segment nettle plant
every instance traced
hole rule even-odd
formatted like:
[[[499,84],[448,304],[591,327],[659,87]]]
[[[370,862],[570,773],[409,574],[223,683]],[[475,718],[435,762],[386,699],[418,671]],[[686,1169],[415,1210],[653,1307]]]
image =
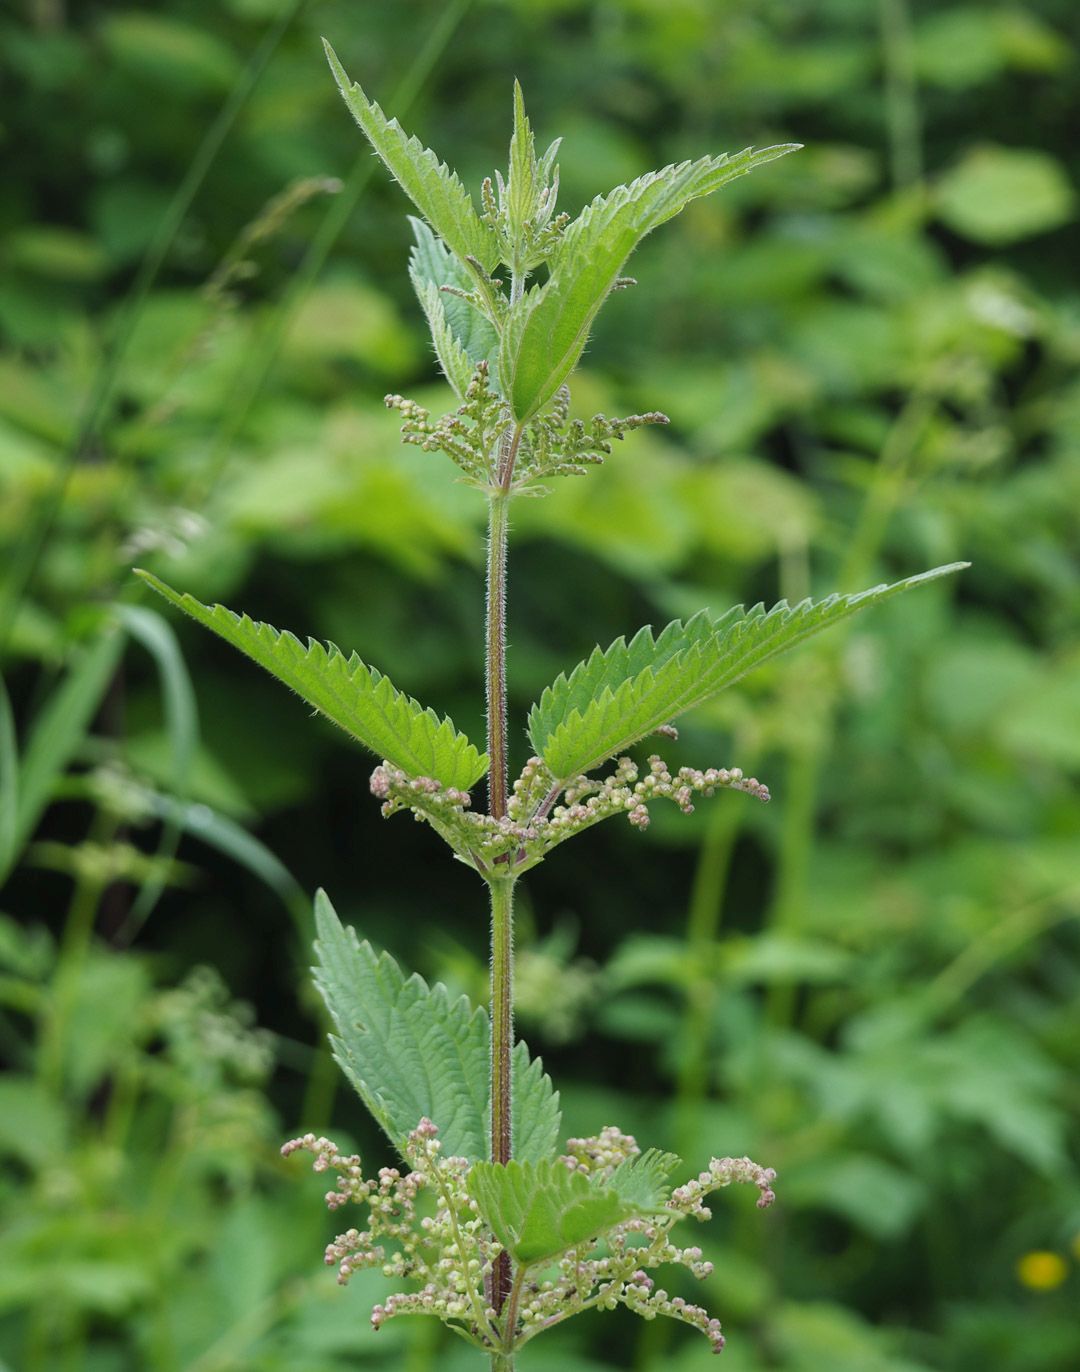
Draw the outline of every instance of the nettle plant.
[[[406,810],[429,825],[489,888],[491,923],[491,1013],[411,975],[341,924],[325,892],[316,896],[316,983],[336,1026],[335,1059],[400,1155],[402,1163],[366,1176],[359,1158],[310,1133],[285,1145],[284,1154],[305,1150],[336,1183],[325,1199],[332,1210],[357,1206],[363,1217],[326,1249],[342,1283],[360,1268],[376,1267],[406,1287],[374,1308],[373,1325],[406,1313],[434,1316],[508,1372],[518,1348],[584,1310],[623,1305],[647,1319],[665,1315],[700,1329],[718,1352],[724,1343],[718,1319],[655,1282],[653,1269],[675,1264],[702,1278],[711,1270],[700,1249],[677,1236],[685,1221],[707,1221],[709,1194],[736,1181],[756,1187],[761,1208],[772,1204],[774,1172],[744,1157],[716,1157],[697,1176],[671,1188],[677,1157],[639,1144],[615,1127],[561,1144],[559,1098],[541,1064],[513,1034],[513,900],[516,881],[560,845],[610,816],[644,829],[653,804],[667,800],[689,813],[696,797],[732,789],[768,801],[767,788],[735,767],[671,768],[655,753],[642,765],[626,751],[651,736],[675,738],[673,721],[778,653],[861,610],[954,570],[960,563],[856,594],[695,616],[600,648],[545,689],[527,718],[532,757],[510,783],[505,659],[508,520],[514,499],[544,494],[549,479],[583,473],[632,428],[668,421],[660,413],[572,420],[567,380],[582,355],[596,314],[611,292],[633,283],[622,272],[636,244],[692,201],[794,149],[787,144],[669,165],[596,198],[576,219],[556,211],[558,141],[539,157],[517,85],[508,171],[482,183],[480,212],[455,174],[353,85],[328,47],[331,68],[357,124],[417,209],[410,271],[442,370],[460,403],[441,419],[396,394],[385,403],[401,412],[403,441],[446,454],[487,500],[486,661],[487,752],[358,657],[179,594],[148,573],[140,573],[154,589],[260,664],[381,759],[370,780],[385,816]],[[471,790],[487,776],[487,811],[473,810]]]

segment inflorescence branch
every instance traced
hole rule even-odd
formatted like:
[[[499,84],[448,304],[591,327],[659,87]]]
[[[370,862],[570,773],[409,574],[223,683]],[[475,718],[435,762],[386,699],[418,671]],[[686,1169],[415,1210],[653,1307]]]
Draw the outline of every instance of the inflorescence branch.
[[[502,438],[510,424],[510,411],[503,398],[494,390],[488,362],[479,362],[460,407],[434,421],[429,411],[416,402],[395,394],[385,396],[386,407],[400,411],[402,441],[428,452],[441,451],[459,467],[466,482],[483,490],[536,496],[548,493],[541,481],[559,476],[584,474],[590,466],[600,465],[626,433],[645,426],[669,424],[668,417],[658,411],[612,419],[598,413],[587,422],[569,417],[570,388],[561,386],[547,412],[534,417],[521,430],[514,465],[514,478],[507,489],[501,484],[498,466]]]
[[[628,1219],[584,1243],[518,1271],[519,1298],[509,1316],[514,1326],[510,1329],[485,1299],[485,1278],[502,1247],[491,1237],[467,1188],[470,1163],[464,1158],[442,1158],[436,1125],[423,1118],[408,1138],[405,1153],[411,1171],[383,1167],[374,1178],[366,1179],[358,1155],[343,1155],[332,1140],[309,1133],[282,1146],[283,1157],[302,1150],[314,1156],[313,1171],[336,1174],[335,1185],[324,1197],[331,1212],[352,1204],[367,1208],[365,1228],[349,1228],[328,1245],[324,1258],[345,1285],[356,1271],[374,1267],[388,1277],[408,1281],[416,1288],[394,1293],[373,1308],[371,1323],[376,1331],[390,1318],[405,1314],[434,1315],[472,1344],[488,1352],[515,1350],[543,1331],[587,1309],[624,1305],[650,1320],[662,1314],[703,1332],[716,1353],[725,1345],[720,1322],[701,1307],[658,1287],[648,1271],[662,1265],[677,1265],[702,1280],[713,1272],[698,1246],[681,1247],[670,1237],[675,1225],[684,1219],[708,1220],[712,1214],[704,1202],[712,1193],[738,1182],[757,1187],[759,1208],[773,1204],[775,1172],[746,1158],[714,1158],[698,1176],[673,1191],[657,1214]],[[620,1164],[641,1154],[634,1137],[608,1125],[595,1137],[569,1140],[560,1162],[602,1187]]]
[[[470,811],[469,793],[446,787],[431,777],[413,777],[384,760],[371,774],[370,789],[381,802],[384,817],[410,809],[417,821],[429,823],[461,858],[484,875],[497,864],[507,864],[517,874],[537,865],[556,846],[607,818],[624,814],[633,828],[646,829],[650,822],[649,806],[656,801],[671,801],[685,814],[692,814],[694,796],[712,797],[719,788],[741,791],[768,802],[769,788],[754,777],[746,778],[740,768],[680,768],[674,774],[660,756],[653,754],[644,776],[632,758],[620,757],[611,775],[601,779],[579,776],[555,790],[553,777],[541,759],[532,757],[514,784],[506,816],[500,819]],[[562,803],[548,804],[553,794],[562,796]]]

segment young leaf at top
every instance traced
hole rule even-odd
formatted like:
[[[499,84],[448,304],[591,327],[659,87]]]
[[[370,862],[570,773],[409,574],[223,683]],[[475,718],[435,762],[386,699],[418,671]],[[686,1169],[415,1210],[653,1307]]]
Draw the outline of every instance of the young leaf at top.
[[[538,161],[536,155],[534,135],[526,112],[520,82],[514,81],[514,121],[509,153],[508,174],[505,182],[500,171],[495,173],[498,190],[498,212],[493,221],[499,241],[502,261],[517,275],[523,278],[534,267],[548,258],[569,216],[555,217],[560,175],[555,161],[562,139],[555,140]]]
[[[468,1192],[499,1242],[505,1246],[516,1261],[526,1266],[554,1258],[568,1249],[584,1243],[643,1211],[637,1204],[620,1196],[611,1186],[596,1184],[582,1172],[569,1169],[562,1161],[550,1159],[536,1164],[515,1160],[505,1165],[479,1163],[469,1171]]]
[[[226,640],[300,695],[306,702],[381,757],[413,776],[434,778],[445,787],[468,791],[487,771],[488,760],[451,723],[397,690],[387,677],[363,663],[355,653],[347,658],[336,646],[309,639],[306,646],[291,634],[237,614],[221,605],[207,607],[188,594],[180,594],[148,572],[137,570],[136,574],[161,595]]]
[[[596,198],[566,230],[550,256],[550,275],[546,284],[532,288],[511,310],[503,336],[499,365],[503,388],[518,422],[526,422],[550,400],[580,359],[596,315],[634,249],[655,228],[676,215],[693,200],[713,192],[722,185],[801,146],[788,144],[667,166]]]
[[[438,1124],[444,1156],[463,1156],[474,1162],[489,1155],[490,1025],[486,1013],[463,997],[454,1000],[440,983],[430,987],[419,975],[407,976],[388,953],[379,954],[351,928],[343,926],[324,891],[315,898],[316,954],[315,982],[338,1031],[331,1039],[334,1057],[380,1126],[401,1152],[409,1134],[425,1116]],[[539,1160],[553,1155],[561,1125],[558,1098],[539,1060],[531,1060],[525,1045],[518,1042],[513,1057],[516,1150],[524,1158]]]
[[[674,621],[655,639],[646,627],[628,644],[621,637],[604,652],[597,650],[567,676],[561,675],[543,694],[529,716],[529,739],[558,782],[563,782],[588,771],[724,689],[762,663],[858,611],[966,567],[967,563],[952,563],[889,585],[881,585],[856,594],[830,596],[817,602],[808,599],[791,608],[785,600],[767,611],[761,603],[746,611],[739,606],[714,623],[700,613],[684,624]]]
[[[477,260],[484,272],[490,272],[498,262],[498,247],[493,235],[478,216],[468,192],[454,173],[414,137],[407,136],[396,119],[388,120],[379,105],[369,100],[359,84],[351,81],[329,43],[323,40],[327,58],[344,100],[375,151],[429,224],[463,263],[469,256]]]
[[[479,362],[494,359],[498,345],[498,335],[489,320],[461,295],[443,290],[446,285],[460,292],[469,292],[474,282],[458,260],[421,219],[409,216],[416,242],[410,255],[409,275],[429,325],[439,362],[447,379],[462,400]]]
[[[523,93],[519,81],[514,80],[514,121],[510,149],[506,187],[506,211],[511,228],[520,233],[533,214],[540,185],[538,181],[534,134],[525,111]]]

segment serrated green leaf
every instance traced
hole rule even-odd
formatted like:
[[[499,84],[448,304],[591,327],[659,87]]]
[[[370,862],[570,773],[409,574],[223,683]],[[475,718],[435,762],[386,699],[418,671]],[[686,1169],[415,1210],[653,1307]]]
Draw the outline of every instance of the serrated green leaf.
[[[447,285],[468,291],[474,284],[457,259],[422,220],[409,216],[415,238],[409,265],[410,278],[427,318],[437,356],[445,376],[459,397],[464,399],[465,392],[479,362],[492,359],[497,352],[498,336],[490,321],[464,299],[440,289]]]
[[[544,406],[573,369],[584,350],[593,321],[633,250],[652,230],[679,213],[688,203],[800,146],[791,144],[689,161],[652,172],[603,196],[598,196],[566,230],[550,260],[549,281],[529,291],[511,311],[503,337],[499,364],[503,387],[518,422],[524,422]]]
[[[493,236],[477,215],[470,196],[456,175],[416,138],[406,135],[396,119],[388,120],[379,106],[370,101],[358,83],[351,82],[330,45],[324,40],[326,55],[343,98],[371,145],[418,210],[459,259],[475,258],[486,272],[490,272],[498,262],[498,248]]]
[[[511,1060],[512,1080],[512,1152],[519,1159],[537,1162],[550,1158],[558,1147],[562,1121],[559,1093],[553,1089],[551,1079],[544,1071],[542,1060],[531,1058],[526,1044],[520,1040],[514,1047]],[[485,1094],[485,1110],[490,1104],[490,1081]],[[490,1057],[490,1023],[488,1027],[487,1052]]]
[[[549,1160],[536,1164],[514,1160],[507,1164],[479,1163],[470,1170],[467,1185],[471,1196],[491,1230],[516,1261],[526,1266],[555,1258],[568,1249],[585,1243],[640,1212],[636,1205],[623,1200],[613,1188],[595,1185],[584,1173],[567,1168],[560,1160]]]
[[[363,663],[354,652],[348,659],[336,646],[309,639],[306,646],[292,635],[218,605],[207,607],[190,595],[177,592],[151,574],[137,569],[135,573],[163,597],[226,640],[300,695],[306,702],[378,755],[411,775],[432,777],[447,787],[468,790],[487,770],[488,760],[451,723],[397,690],[387,677]]]
[[[399,1150],[422,1117],[431,1119],[438,1125],[445,1155],[478,1159],[487,1156],[488,1032],[486,1016],[464,998],[452,1000],[443,986],[430,987],[418,976],[407,977],[392,957],[358,940],[354,930],[343,927],[324,891],[315,895],[316,945],[315,983],[339,1032],[331,1039],[335,1059],[383,1130]]]
[[[668,1177],[681,1160],[677,1155],[652,1148],[637,1157],[628,1158],[616,1167],[604,1185],[616,1192],[623,1202],[643,1212],[653,1212],[662,1208],[669,1192]]]
[[[741,607],[734,607],[722,621],[713,621],[703,609],[686,622],[674,621],[654,640],[650,626],[643,626],[629,643],[621,636],[605,650],[597,647],[587,660],[577,665],[569,675],[561,674],[552,685],[545,688],[538,703],[532,707],[529,717],[529,735],[538,751],[563,722],[575,713],[583,714],[589,705],[607,692],[615,692],[628,680],[651,668],[654,672],[672,657],[697,642],[713,638],[727,620],[739,615]]]
[[[509,153],[506,204],[510,224],[517,230],[529,220],[535,205],[536,193],[536,165],[534,136],[525,110],[522,88],[516,78],[513,86],[514,111],[513,130]]]
[[[739,606],[714,623],[699,614],[685,624],[673,621],[655,640],[648,628],[638,633],[629,645],[620,638],[605,652],[597,651],[567,676],[560,676],[529,714],[530,740],[557,780],[564,781],[591,769],[727,687],[765,661],[860,610],[964,568],[968,563],[953,563],[895,583],[848,595],[832,595],[817,602],[808,599],[793,607],[782,601],[767,612],[761,603],[746,611]]]
[[[486,1013],[463,997],[453,1000],[443,985],[429,986],[419,975],[407,976],[387,953],[380,954],[341,924],[325,892],[319,891],[315,903],[317,965],[314,979],[339,1033],[332,1038],[335,1059],[384,1131],[399,1150],[422,1117],[438,1124],[444,1155],[483,1160],[489,1153],[490,1073],[490,1025]],[[537,1161],[553,1154],[561,1123],[557,1097],[539,1060],[530,1060],[527,1047],[518,1042],[512,1055],[516,1151],[523,1157]]]
[[[427,321],[437,359],[445,378],[459,399],[463,400],[473,372],[467,353],[455,337],[446,316],[443,295],[436,286],[426,282],[413,282]]]

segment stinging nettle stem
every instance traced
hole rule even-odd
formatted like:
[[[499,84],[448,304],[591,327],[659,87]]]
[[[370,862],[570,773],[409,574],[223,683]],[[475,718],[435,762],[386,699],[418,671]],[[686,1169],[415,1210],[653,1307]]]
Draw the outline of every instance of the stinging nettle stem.
[[[488,784],[489,810],[493,818],[501,819],[506,815],[508,787],[506,684],[506,577],[509,498],[504,493],[491,494],[489,504],[486,598],[486,681],[488,749],[490,764]]]
[[[507,747],[506,622],[508,515],[512,478],[523,426],[508,427],[499,444],[496,477],[498,485],[489,498],[488,548],[486,590],[486,679],[488,752],[490,759],[489,786],[489,812],[494,819],[503,819],[507,811],[509,776]],[[505,1165],[512,1157],[513,952],[513,876],[500,876],[488,880],[491,892],[491,1080],[490,1160]],[[490,1277],[489,1300],[498,1316],[509,1302],[506,1340],[512,1346],[517,1303],[510,1298],[514,1280],[509,1253],[503,1252],[496,1258]],[[491,1372],[514,1372],[513,1352],[491,1354]],[[524,275],[514,270],[510,293],[511,304],[522,298]]]
[[[511,1065],[513,1018],[512,992],[513,972],[513,930],[512,925],[513,879],[502,878],[491,881],[492,937],[492,965],[491,969],[492,1069],[491,1155],[494,1162],[503,1163],[510,1161],[512,1144],[511,1101]]]
[[[505,669],[508,514],[509,497],[504,489],[490,496],[487,577],[486,671],[489,772],[489,807],[492,818],[503,819],[507,811],[508,781],[506,675]],[[500,875],[489,879],[491,898],[491,1090],[490,1145],[492,1162],[506,1164],[512,1155],[512,1104],[511,1059],[513,1043],[513,934],[512,921],[513,877]],[[502,1311],[513,1283],[509,1254],[504,1252],[496,1259],[490,1278],[489,1302],[498,1315]],[[492,1368],[512,1372],[512,1355],[494,1354]]]
[[[490,881],[492,926],[491,951],[491,1161],[505,1165],[512,1157],[512,1059],[513,1035],[513,878],[497,878]],[[512,1277],[509,1254],[504,1252],[496,1260],[492,1273],[490,1297],[493,1308],[501,1314],[510,1292]]]

